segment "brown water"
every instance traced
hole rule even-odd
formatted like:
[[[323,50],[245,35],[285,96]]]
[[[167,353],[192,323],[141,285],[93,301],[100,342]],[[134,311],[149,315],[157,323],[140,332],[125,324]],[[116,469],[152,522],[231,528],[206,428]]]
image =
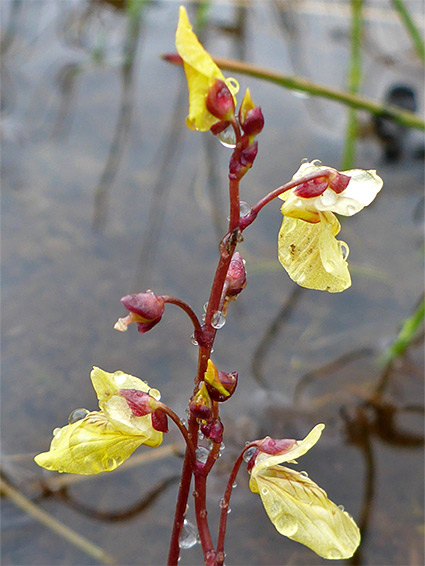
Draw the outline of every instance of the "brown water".
[[[185,130],[186,86],[181,70],[163,63],[159,54],[173,51],[178,2],[147,3],[131,24],[120,2],[2,0],[2,265],[2,374],[3,472],[8,480],[47,513],[101,547],[121,564],[165,564],[182,459],[170,455],[150,464],[131,459],[136,465],[68,484],[69,478],[44,472],[31,461],[34,454],[47,449],[53,428],[64,424],[74,407],[97,407],[88,375],[93,364],[110,371],[121,369],[145,379],[162,391],[163,400],[183,416],[196,365],[196,349],[190,342],[191,327],[181,312],[169,306],[161,324],[143,337],[132,328],[124,335],[113,330],[114,321],[124,314],[119,297],[148,288],[183,298],[201,314],[217,261],[217,245],[226,224],[226,150],[211,136]],[[275,259],[280,205],[271,203],[247,232],[240,250],[247,261],[248,284],[218,335],[213,360],[221,369],[240,372],[238,392],[223,408],[227,446],[210,482],[210,518],[214,526],[228,471],[245,441],[265,435],[302,438],[317,421],[327,424],[322,441],[299,464],[363,526],[363,544],[351,564],[414,565],[423,564],[423,361],[419,339],[385,376],[378,358],[397,333],[400,321],[413,310],[423,289],[422,236],[423,138],[417,130],[405,133],[400,160],[386,163],[378,138],[364,135],[357,145],[356,167],[377,168],[384,181],[384,190],[366,211],[343,222],[343,239],[349,243],[353,286],[340,296],[296,289]],[[342,88],[346,80],[349,51],[349,13],[344,2],[312,2],[282,3],[253,1],[248,9],[226,1],[212,7],[203,38],[210,51]],[[289,180],[304,156],[338,168],[342,157],[347,112],[345,107],[240,76],[241,90],[250,87],[254,101],[262,106],[266,121],[255,166],[242,182],[242,198],[252,204],[271,189]],[[376,1],[366,11],[362,93],[380,100],[394,83],[415,89],[420,112],[423,108],[422,71],[404,29],[386,1]],[[258,497],[247,489],[247,474],[242,470],[231,502],[226,561],[228,565],[319,564],[324,562],[307,549],[280,536],[266,518]],[[94,565],[97,561],[3,499],[2,563],[14,565]],[[181,564],[201,564],[199,545],[182,552]],[[362,131],[370,130],[368,116],[361,113]],[[172,430],[167,443],[181,442]],[[420,16],[419,2],[407,3]]]

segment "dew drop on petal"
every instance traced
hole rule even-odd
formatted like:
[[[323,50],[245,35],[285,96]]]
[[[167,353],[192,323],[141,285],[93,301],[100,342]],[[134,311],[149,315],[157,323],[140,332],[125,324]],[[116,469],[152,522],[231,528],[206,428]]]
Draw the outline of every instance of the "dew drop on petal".
[[[190,549],[198,543],[198,534],[196,529],[194,525],[185,519],[180,533],[179,540],[179,547],[182,549]]]
[[[289,537],[294,535],[298,529],[298,523],[292,516],[288,515],[281,515],[278,519],[277,517],[275,524],[278,531],[284,535]]]
[[[330,549],[327,554],[327,558],[335,559],[339,559],[342,558],[342,554],[341,553],[338,549],[334,548],[335,549]]]
[[[211,322],[211,324],[213,328],[218,329],[222,328],[225,324],[226,323],[226,319],[222,312],[220,311],[216,311],[213,315]]]
[[[321,202],[323,206],[331,206],[335,204],[337,202],[338,198],[335,192],[330,189],[326,189],[323,194],[319,197]]]
[[[347,215],[350,216],[356,213],[357,208],[353,205],[348,205],[346,211],[347,211]]]
[[[349,253],[349,249],[347,244],[344,243],[346,242],[340,242],[340,247],[343,259],[346,260],[348,257]]]
[[[313,165],[317,167],[318,167],[322,166],[322,162],[318,159],[314,159],[312,162]]]
[[[267,495],[269,493],[269,489],[265,487],[264,486],[261,490],[261,492],[263,495]]]
[[[124,384],[126,380],[126,375],[122,372],[116,372],[115,375],[115,379],[116,383],[120,385],[120,384]]]
[[[85,417],[89,412],[88,410],[83,408],[79,408],[72,411],[68,418],[68,424],[72,424],[79,421],[80,420],[84,419]]]
[[[59,436],[61,432],[61,428],[58,427],[53,430],[53,435],[54,437],[58,437]]]
[[[308,477],[308,473],[306,471],[302,471],[298,474],[303,477]]]
[[[342,505],[338,505],[338,508],[342,511],[344,512],[345,510],[344,506]]]
[[[301,160],[301,164],[308,163],[309,163],[309,159],[306,157],[305,157]]]

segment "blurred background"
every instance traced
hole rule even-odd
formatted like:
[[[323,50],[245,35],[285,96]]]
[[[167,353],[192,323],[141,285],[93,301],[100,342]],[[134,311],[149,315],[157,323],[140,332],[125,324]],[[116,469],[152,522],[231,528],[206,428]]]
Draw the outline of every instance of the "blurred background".
[[[62,476],[36,467],[32,456],[48,449],[53,428],[66,424],[70,412],[77,407],[98,408],[89,377],[93,364],[111,372],[119,369],[147,380],[183,418],[196,369],[197,348],[190,343],[191,324],[182,312],[169,305],[160,325],[142,337],[132,326],[125,335],[112,330],[117,318],[126,314],[119,297],[148,289],[184,298],[201,316],[218,259],[217,244],[226,230],[228,150],[211,135],[186,129],[187,89],[183,71],[161,60],[161,53],[173,53],[179,1],[130,0],[1,0],[2,270],[2,564],[7,565],[165,564],[182,461],[182,442],[173,429],[159,450],[142,448],[116,472],[89,477]],[[342,222],[341,238],[350,245],[351,289],[336,295],[296,288],[277,261],[277,234],[282,220],[278,201],[266,206],[238,249],[246,260],[249,283],[237,302],[230,306],[226,325],[218,332],[213,360],[222,371],[239,371],[238,392],[222,408],[226,444],[209,483],[209,515],[214,533],[228,472],[245,442],[262,436],[303,438],[318,421],[327,424],[321,442],[297,465],[351,513],[363,530],[363,543],[349,564],[416,565],[424,563],[423,356],[423,44],[424,14],[421,0],[280,0],[222,1],[184,2],[201,40],[211,54],[247,62],[263,69],[264,79],[231,72],[262,108],[266,120],[255,165],[242,181],[241,198],[252,205],[274,188],[290,180],[304,156],[341,169],[377,169],[385,184],[375,202],[361,213]],[[242,468],[231,502],[226,551],[228,565],[312,565],[325,563],[308,549],[279,535],[267,518],[259,498],[248,490],[248,476]],[[312,93],[311,83],[359,94],[383,106],[389,102],[417,115],[416,123],[396,122]],[[292,90],[266,80],[269,69],[309,81]],[[202,564],[200,545],[182,551],[181,565]],[[193,507],[186,518],[194,523]]]

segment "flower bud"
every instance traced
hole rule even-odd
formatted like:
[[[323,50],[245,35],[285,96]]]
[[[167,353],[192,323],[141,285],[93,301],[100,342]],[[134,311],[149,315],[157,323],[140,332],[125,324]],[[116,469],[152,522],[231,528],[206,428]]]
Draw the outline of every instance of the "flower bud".
[[[218,418],[217,420],[209,421],[201,424],[200,429],[204,436],[214,442],[218,444],[222,442],[224,430],[224,427],[221,421]]]
[[[226,373],[218,370],[209,358],[207,369],[204,375],[204,382],[210,396],[214,401],[223,402],[230,398],[236,389],[238,378],[237,372]]]
[[[229,120],[234,115],[235,105],[233,95],[224,81],[219,79],[215,79],[212,85],[209,87],[206,100],[206,107],[209,112],[221,120]]]
[[[125,317],[119,318],[114,327],[115,329],[123,332],[127,330],[129,324],[133,323],[137,323],[139,333],[144,333],[148,331],[156,325],[160,321],[164,311],[164,301],[162,297],[158,296],[151,292],[144,293],[130,294],[121,298],[121,302],[131,313]]]
[[[208,421],[211,417],[212,411],[212,403],[211,399],[204,382],[203,381],[196,394],[190,399],[189,404],[189,409],[191,413],[195,418]]]
[[[260,107],[255,106],[251,98],[249,89],[247,89],[240,107],[239,114],[239,122],[244,132],[249,136],[256,136],[261,132],[264,126],[264,118]]]
[[[248,168],[252,166],[257,155],[258,151],[258,143],[259,142],[255,141],[249,145],[244,149],[242,150],[240,158],[241,165]]]
[[[239,252],[235,252],[230,263],[226,277],[226,280],[228,284],[227,293],[228,296],[236,296],[243,290],[246,285],[246,272],[244,263],[242,258]]]

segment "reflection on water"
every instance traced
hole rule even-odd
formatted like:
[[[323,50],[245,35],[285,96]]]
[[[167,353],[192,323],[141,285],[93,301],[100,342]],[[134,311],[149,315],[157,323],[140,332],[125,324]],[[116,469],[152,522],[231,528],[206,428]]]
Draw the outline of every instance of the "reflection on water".
[[[178,2],[141,2],[68,0],[5,0],[1,3],[2,27],[2,136],[3,386],[3,476],[44,511],[115,557],[118,564],[164,564],[182,460],[171,449],[154,462],[146,459],[157,452],[141,449],[130,467],[83,481],[45,473],[31,462],[33,454],[47,449],[53,427],[62,425],[74,407],[96,407],[88,377],[93,364],[138,375],[160,390],[166,402],[183,416],[195,366],[196,349],[190,344],[190,325],[172,307],[151,334],[117,333],[111,328],[121,312],[120,296],[149,288],[183,297],[202,313],[217,258],[217,243],[226,223],[226,150],[212,138],[185,130],[186,88],[181,71],[161,61],[160,54],[172,51]],[[357,145],[357,166],[378,169],[386,184],[370,210],[345,222],[344,229],[351,248],[353,288],[337,297],[295,288],[276,262],[276,236],[280,223],[279,206],[269,205],[248,232],[240,250],[247,261],[248,286],[230,312],[216,342],[215,362],[228,371],[239,371],[238,394],[223,408],[227,446],[210,483],[211,522],[218,518],[226,474],[244,442],[264,434],[300,438],[318,421],[327,424],[323,440],[305,464],[334,501],[341,501],[362,526],[363,542],[352,564],[423,564],[423,384],[422,333],[402,357],[383,368],[379,360],[422,291],[423,137],[418,131],[400,132],[385,121],[374,129],[371,117],[361,114],[362,136]],[[237,58],[344,89],[348,62],[349,11],[345,2],[259,1],[245,4],[228,2],[202,5],[198,15],[203,40],[213,54]],[[256,165],[243,182],[243,200],[254,204],[264,192],[288,180],[305,155],[337,167],[343,151],[347,111],[343,106],[316,98],[302,98],[280,88],[240,76],[241,89],[248,87],[267,118]],[[365,95],[384,101],[398,84],[413,92],[418,109],[423,111],[423,71],[400,20],[388,7],[372,4],[365,11],[362,88]],[[309,550],[278,536],[247,487],[247,476],[241,471],[231,504],[227,553],[229,564],[321,564]],[[2,502],[3,564],[93,564],[96,560],[7,501]],[[201,564],[199,545],[183,553],[181,564]],[[398,161],[388,160],[391,135]],[[171,431],[170,444],[181,440]]]

